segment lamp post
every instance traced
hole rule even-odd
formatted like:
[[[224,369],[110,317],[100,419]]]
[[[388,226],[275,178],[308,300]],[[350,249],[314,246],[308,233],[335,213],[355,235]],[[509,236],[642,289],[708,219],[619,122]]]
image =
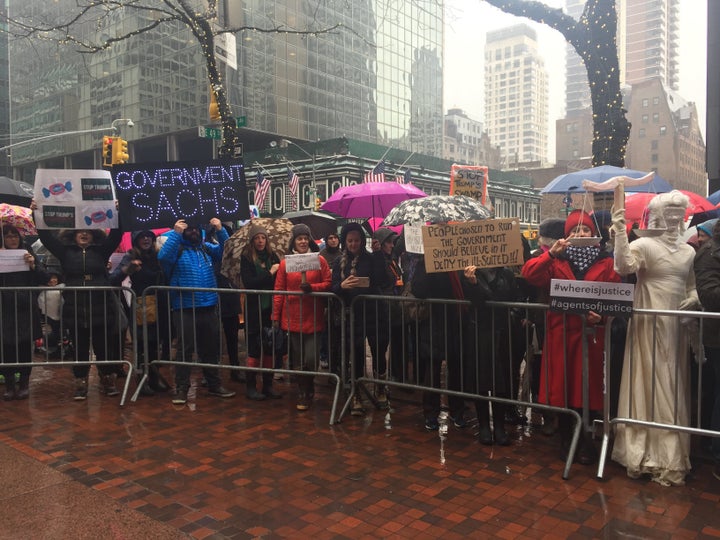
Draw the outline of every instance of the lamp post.
[[[290,144],[296,147],[312,160],[312,170],[311,187],[310,189],[311,193],[311,197],[317,197],[317,192],[315,172],[316,160],[316,153],[314,149],[312,154],[311,154],[301,146],[294,142],[288,139],[282,138],[281,142],[286,144]]]

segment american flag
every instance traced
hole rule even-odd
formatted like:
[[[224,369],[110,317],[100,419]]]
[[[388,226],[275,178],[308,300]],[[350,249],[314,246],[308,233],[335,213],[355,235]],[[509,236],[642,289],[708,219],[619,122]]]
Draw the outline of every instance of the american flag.
[[[400,184],[410,184],[412,180],[411,173],[412,172],[408,169],[403,173],[398,172],[395,177],[395,181]]]
[[[299,184],[299,177],[296,172],[295,172],[288,167],[287,175],[288,177],[288,183],[289,187],[292,197],[291,196],[292,202],[292,208],[296,210],[296,196]]]
[[[363,183],[380,182],[385,182],[385,165],[384,160],[381,160],[373,169],[365,174],[363,179]]]
[[[256,206],[260,209],[264,206],[265,199],[269,190],[271,181],[269,179],[264,177],[260,171],[257,171],[256,178],[255,200],[254,201]]]

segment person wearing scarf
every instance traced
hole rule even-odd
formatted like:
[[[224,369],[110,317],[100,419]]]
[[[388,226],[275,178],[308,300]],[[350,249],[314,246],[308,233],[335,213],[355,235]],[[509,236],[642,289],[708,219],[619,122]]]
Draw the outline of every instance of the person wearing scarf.
[[[280,265],[279,257],[271,250],[266,229],[259,225],[252,223],[248,236],[248,244],[242,251],[240,270],[243,284],[249,290],[274,290],[276,274]],[[247,339],[247,367],[260,367],[262,358],[262,368],[274,368],[273,350],[263,350],[262,341],[262,328],[271,328],[272,294],[246,294],[245,320]],[[262,372],[262,393],[257,390],[257,372],[248,372],[247,377],[247,397],[252,400],[277,399],[283,396],[272,388],[273,372]]]
[[[583,339],[586,340],[589,370],[589,407],[591,411],[601,411],[603,407],[603,376],[604,318],[591,311],[583,315],[548,311],[546,315],[546,343],[543,348],[538,403],[582,411],[583,403]],[[564,229],[565,238],[558,239],[548,251],[526,262],[522,269],[522,275],[529,284],[549,292],[552,279],[612,282],[620,282],[621,278],[614,269],[612,257],[598,245],[584,247],[572,245],[572,238],[597,237],[597,228],[591,216],[581,210],[575,210],[568,215]],[[575,458],[582,464],[593,464],[596,460],[596,452],[589,435],[580,438]],[[570,447],[572,428],[572,416],[561,414],[558,421],[564,460]],[[594,334],[586,337],[583,333],[585,327],[594,330]]]
[[[691,391],[688,375],[688,338],[690,333],[676,316],[643,315],[636,313],[629,322],[617,412],[620,417],[673,425],[690,426],[689,396]],[[699,310],[694,269],[694,249],[682,240],[683,222],[689,199],[677,190],[655,196],[649,203],[648,229],[663,230],[661,236],[641,237],[632,243],[628,242],[624,208],[614,209],[612,230],[615,234],[615,269],[622,275],[637,274],[633,308],[660,310]],[[625,466],[628,476],[632,478],[649,475],[653,481],[665,486],[684,484],[686,475],[690,470],[690,436],[686,433],[651,428],[639,425],[617,424],[612,459]]]

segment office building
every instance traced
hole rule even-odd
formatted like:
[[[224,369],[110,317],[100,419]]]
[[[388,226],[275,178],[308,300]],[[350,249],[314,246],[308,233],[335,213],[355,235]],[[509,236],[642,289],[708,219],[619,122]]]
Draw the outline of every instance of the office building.
[[[520,24],[487,33],[485,52],[485,117],[486,129],[493,144],[500,147],[502,168],[516,168],[523,162],[547,163],[548,154],[548,81],[543,59],[539,56],[536,31],[525,24]]]
[[[444,123],[444,133],[443,158],[459,164],[487,166],[491,168],[500,168],[500,148],[492,144],[488,135],[484,130],[482,122],[472,119],[461,109],[454,108],[449,110],[445,116]]]
[[[329,28],[337,24],[352,30],[337,29],[326,33],[295,35],[247,30],[236,33],[237,68],[220,66],[234,115],[247,121],[239,135],[247,151],[263,147],[271,141],[286,137],[300,141],[346,137],[428,154],[442,153],[442,115],[443,2],[397,2],[388,0],[317,4],[304,1],[258,0],[219,2],[222,8],[217,23],[233,27]],[[10,43],[12,141],[58,132],[93,130],[108,127],[115,118],[133,118],[134,128],[122,127],[122,136],[130,141],[131,162],[211,158],[218,143],[198,137],[198,126],[207,125],[209,91],[204,58],[199,43],[181,21],[170,21],[95,54],[77,54],[77,46],[59,46],[50,40]],[[73,168],[100,168],[101,131],[21,146],[12,153],[15,178],[32,181],[36,167]],[[76,37],[89,40],[127,34],[158,20],[159,13],[127,7],[78,26]],[[77,9],[74,1],[28,2],[9,1],[13,17],[29,16],[34,20],[59,21]]]

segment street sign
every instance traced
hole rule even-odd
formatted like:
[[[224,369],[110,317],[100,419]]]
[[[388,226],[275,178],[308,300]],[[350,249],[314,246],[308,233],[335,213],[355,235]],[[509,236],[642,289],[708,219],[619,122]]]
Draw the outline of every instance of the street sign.
[[[233,151],[233,157],[235,158],[239,158],[243,157],[243,143],[238,143],[234,146]]]
[[[214,128],[202,126],[198,126],[198,133],[199,137],[219,140],[222,139],[222,128]]]
[[[236,120],[236,125],[238,128],[247,126],[247,120],[246,116],[240,116],[235,118]]]

